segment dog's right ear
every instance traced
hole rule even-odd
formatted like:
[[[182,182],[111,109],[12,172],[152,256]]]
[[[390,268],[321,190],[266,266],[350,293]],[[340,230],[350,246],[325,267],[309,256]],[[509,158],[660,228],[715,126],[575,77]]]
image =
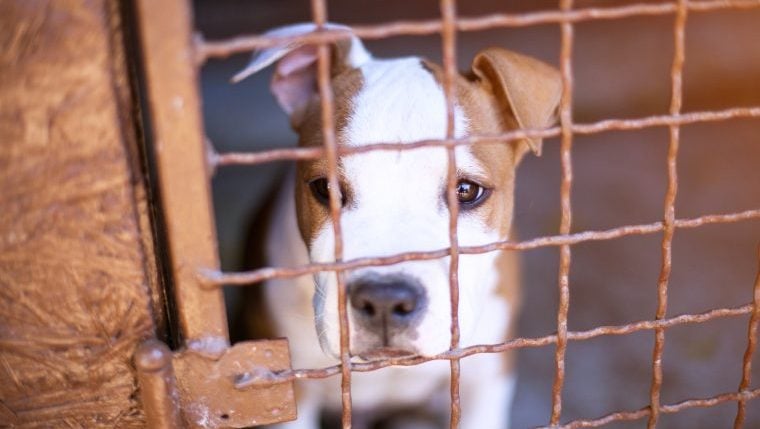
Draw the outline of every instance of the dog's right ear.
[[[505,116],[514,121],[505,131],[515,127],[537,129],[551,126],[555,122],[562,92],[562,79],[558,70],[536,59],[501,48],[489,48],[478,52],[472,63],[472,71],[479,80],[487,85],[505,111]],[[528,147],[538,156],[541,151],[541,138],[527,138],[517,147],[520,157]]]
[[[274,63],[276,66],[270,87],[281,108],[290,116],[291,123],[295,128],[300,124],[305,109],[311,99],[317,94],[316,75],[317,49],[316,45],[305,45],[299,42],[290,42],[255,53],[250,63],[232,78],[232,82],[238,82]],[[346,68],[357,68],[372,57],[357,37],[353,36],[348,39],[343,39],[334,43],[331,57],[332,73],[336,74]],[[303,35],[315,31],[316,27],[312,22],[281,27],[268,31],[264,36],[282,37]],[[326,23],[325,28],[333,30],[351,30],[347,26]]]

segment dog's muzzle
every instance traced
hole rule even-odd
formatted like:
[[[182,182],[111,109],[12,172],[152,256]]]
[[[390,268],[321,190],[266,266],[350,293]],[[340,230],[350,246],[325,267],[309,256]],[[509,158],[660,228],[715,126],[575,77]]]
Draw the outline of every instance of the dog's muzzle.
[[[390,355],[411,354],[413,350],[407,350],[408,337],[417,335],[414,330],[427,309],[427,299],[425,291],[419,281],[412,277],[400,274],[380,275],[371,272],[353,280],[348,284],[349,300],[357,327],[367,338],[363,342],[363,355],[372,354]]]

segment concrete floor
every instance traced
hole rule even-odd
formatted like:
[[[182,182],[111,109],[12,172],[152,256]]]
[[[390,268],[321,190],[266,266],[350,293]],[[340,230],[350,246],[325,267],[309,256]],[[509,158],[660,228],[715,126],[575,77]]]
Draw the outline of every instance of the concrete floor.
[[[580,24],[576,27],[574,120],[580,122],[661,114],[668,112],[672,45],[672,15]],[[573,231],[598,230],[624,225],[656,222],[662,218],[666,176],[667,128],[652,128],[638,131],[610,132],[574,138]],[[572,246],[570,331],[650,319],[655,315],[661,234],[654,234]],[[680,218],[760,208],[760,120],[743,120],[683,126],[678,166],[680,184],[675,213]],[[688,19],[683,111],[694,111],[760,104],[760,11],[693,13]],[[668,315],[701,312],[724,306],[738,306],[750,302],[760,240],[760,221],[676,231],[673,247],[673,270],[670,283]],[[651,378],[652,330],[632,334],[570,343],[567,352],[567,371],[562,419],[595,418],[614,411],[638,409],[647,405]],[[735,391],[738,386],[747,334],[748,316],[670,328],[665,335],[663,404]],[[226,80],[247,61],[245,55],[210,63],[202,70],[207,132],[220,151],[255,150],[293,145],[296,140],[267,90],[268,75],[257,76],[238,85],[229,85]],[[279,166],[221,169],[213,182],[222,261],[226,270],[239,269],[246,221],[272,184]],[[559,222],[559,141],[548,139],[542,158],[528,157],[518,172],[515,223],[522,239],[556,234]],[[307,1],[198,1],[196,5],[198,26],[209,38],[254,32],[285,23],[306,20],[310,16]],[[558,249],[544,248],[523,253],[525,302],[518,332],[523,337],[542,336],[556,332]],[[524,428],[547,424],[550,413],[554,347],[521,350],[518,363],[519,382],[511,427]],[[559,48],[558,26],[545,26],[460,34],[460,67],[466,68],[473,53],[484,46],[498,45],[525,52],[556,65]],[[330,19],[348,24],[435,17],[436,1],[415,2],[411,9],[400,0],[356,2],[330,1]],[[659,428],[732,428],[737,404],[729,403],[715,407],[662,416]],[[402,37],[369,43],[370,49],[382,55],[419,53],[438,59],[438,37]],[[493,2],[473,1],[459,6],[464,16],[500,11]],[[506,7],[512,10],[554,8],[553,1],[515,2]],[[760,428],[760,401],[750,404],[746,428]],[[581,1],[579,7],[631,3],[622,1]],[[610,428],[641,428],[645,423],[641,421],[606,425]],[[760,387],[760,376],[754,376],[753,388]]]

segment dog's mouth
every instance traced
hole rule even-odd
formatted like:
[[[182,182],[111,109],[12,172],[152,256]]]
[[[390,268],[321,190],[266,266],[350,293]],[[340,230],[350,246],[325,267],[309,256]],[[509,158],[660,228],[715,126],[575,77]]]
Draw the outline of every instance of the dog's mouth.
[[[410,357],[416,355],[416,352],[409,350],[391,347],[379,347],[377,348],[371,349],[357,354],[358,357],[366,361],[372,361],[393,358],[397,358]]]

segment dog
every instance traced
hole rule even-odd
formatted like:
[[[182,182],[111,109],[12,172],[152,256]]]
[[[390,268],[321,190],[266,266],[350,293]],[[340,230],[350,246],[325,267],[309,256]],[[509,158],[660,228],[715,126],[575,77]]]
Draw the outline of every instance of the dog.
[[[444,147],[426,147],[409,150],[383,150],[340,156],[339,171],[344,260],[386,256],[413,251],[431,251],[449,247],[447,192],[447,153]],[[356,36],[331,44],[331,88],[333,93],[337,143],[348,148],[377,143],[404,143],[445,138],[447,126],[442,67],[421,57],[379,59],[372,56]],[[404,262],[388,266],[358,268],[345,273],[350,350],[354,363],[408,355],[432,356],[450,349],[449,257],[433,260]],[[561,76],[555,68],[530,57],[500,48],[487,48],[475,55],[469,72],[455,76],[455,137],[492,136],[519,128],[538,129],[554,124],[562,91]],[[527,152],[541,153],[541,139],[531,138],[508,142],[487,139],[456,147],[459,245],[479,245],[508,239],[511,235],[516,167]],[[352,404],[355,428],[368,427],[382,417],[386,428],[448,427],[450,362],[439,360],[413,366],[402,366],[352,374]],[[267,263],[272,266],[293,266],[334,261],[334,237],[330,214],[327,161],[320,159],[300,162],[290,173],[275,201],[265,246]],[[293,280],[279,279],[266,282],[263,290],[276,335],[289,338],[294,368],[317,368],[337,364],[340,355],[337,278],[334,272],[323,272]],[[461,347],[505,342],[512,335],[520,304],[518,264],[514,252],[500,251],[459,257],[459,315]],[[232,79],[236,82],[271,65],[275,66],[270,90],[298,133],[300,147],[322,146],[320,106],[316,82],[316,47],[290,42],[258,52],[248,66]],[[515,380],[511,353],[474,355],[461,360],[461,428],[466,429],[501,429],[508,427]],[[297,387],[299,419],[275,427],[294,429],[317,429],[321,414],[340,411],[341,397],[338,376],[323,380],[307,380]],[[268,31],[269,36],[295,36],[315,31],[314,24],[297,24]],[[347,27],[329,23],[328,28],[349,31]]]

